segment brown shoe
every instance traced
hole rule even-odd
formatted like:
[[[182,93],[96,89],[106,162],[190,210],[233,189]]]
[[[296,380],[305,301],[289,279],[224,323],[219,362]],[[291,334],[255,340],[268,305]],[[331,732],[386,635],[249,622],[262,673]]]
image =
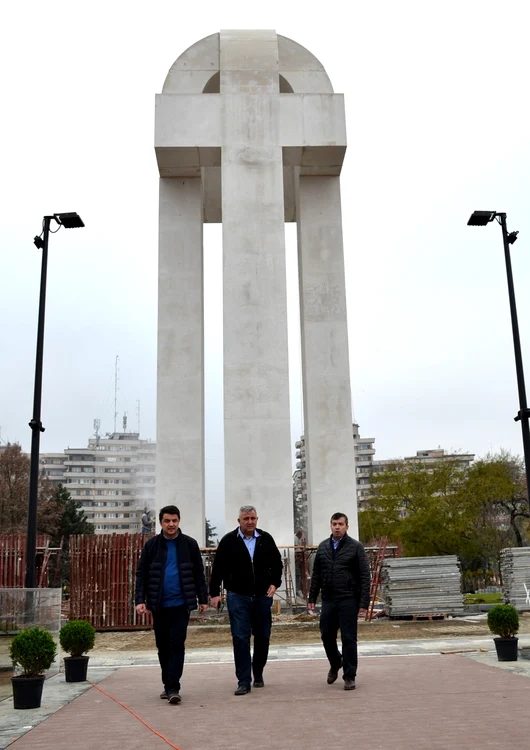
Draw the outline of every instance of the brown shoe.
[[[327,684],[332,684],[337,680],[339,671],[342,667],[342,662],[339,667],[336,669],[331,668],[328,673],[327,678]]]
[[[344,689],[347,690],[354,690],[356,687],[355,680],[349,679],[345,679],[344,682]]]

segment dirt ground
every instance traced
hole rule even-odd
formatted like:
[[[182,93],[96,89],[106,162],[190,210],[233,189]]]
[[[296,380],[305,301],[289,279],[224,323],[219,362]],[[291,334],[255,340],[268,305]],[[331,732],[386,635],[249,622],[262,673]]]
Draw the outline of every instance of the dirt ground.
[[[382,618],[371,622],[359,621],[359,641],[374,641],[463,637],[479,637],[491,635],[485,620],[477,621],[470,621],[459,618],[430,621],[420,621],[392,620]],[[318,643],[320,639],[318,618],[304,614],[292,617],[284,615],[274,618],[271,641],[271,645],[292,645],[308,643]],[[231,646],[231,638],[227,618],[222,616],[218,618],[207,618],[190,622],[186,644],[188,648],[218,648]],[[155,648],[153,630],[143,631],[99,632],[96,638],[95,651],[133,651],[150,650]],[[521,615],[519,635],[530,634],[530,615]]]

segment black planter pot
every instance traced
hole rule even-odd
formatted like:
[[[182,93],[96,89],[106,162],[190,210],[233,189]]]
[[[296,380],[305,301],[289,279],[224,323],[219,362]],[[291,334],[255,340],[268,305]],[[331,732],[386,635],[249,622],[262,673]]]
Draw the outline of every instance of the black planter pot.
[[[39,708],[41,704],[44,676],[32,677],[17,676],[11,678],[13,693],[14,709],[30,709]]]
[[[64,657],[65,673],[65,678],[66,682],[77,682],[86,681],[87,675],[87,670],[89,658],[88,656],[83,656],[79,657]]]
[[[518,637],[506,638],[502,638],[498,637],[493,639],[496,647],[497,655],[499,661],[518,661]]]

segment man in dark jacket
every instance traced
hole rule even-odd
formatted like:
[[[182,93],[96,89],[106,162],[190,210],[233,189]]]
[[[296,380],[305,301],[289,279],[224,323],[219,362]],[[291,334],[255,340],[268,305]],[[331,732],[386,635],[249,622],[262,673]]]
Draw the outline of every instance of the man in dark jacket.
[[[321,636],[330,666],[326,682],[331,685],[337,680],[339,669],[343,667],[344,690],[354,690],[358,662],[357,649],[357,622],[359,614],[365,614],[369,605],[370,587],[370,570],[366,554],[361,543],[348,536],[348,518],[344,513],[336,512],[331,517],[331,537],[320,543],[315,557],[308,601],[308,608],[313,610],[319,593],[322,592],[322,609],[320,619]],[[342,648],[342,657],[337,646],[337,636],[339,627],[341,632]]]
[[[143,548],[136,572],[136,589],[135,600],[137,613],[141,615],[148,611],[152,613],[155,636],[164,688],[159,698],[166,699],[172,704],[181,703],[180,684],[184,662],[185,642],[190,611],[196,609],[198,597],[200,613],[207,609],[207,590],[202,559],[196,540],[182,533],[179,528],[181,511],[175,506],[167,506],[161,509],[159,516],[162,532],[148,540]]]
[[[235,669],[238,685],[234,695],[243,695],[251,691],[251,673],[254,677],[254,688],[264,688],[263,671],[267,660],[272,622],[271,610],[274,593],[281,584],[283,566],[280,553],[272,536],[257,526],[258,517],[254,506],[243,506],[240,510],[237,528],[223,537],[215,555],[210,584],[211,606],[217,608],[219,604],[221,583],[227,591],[227,603],[233,642]],[[251,662],[250,647],[251,635],[254,635],[254,654]]]

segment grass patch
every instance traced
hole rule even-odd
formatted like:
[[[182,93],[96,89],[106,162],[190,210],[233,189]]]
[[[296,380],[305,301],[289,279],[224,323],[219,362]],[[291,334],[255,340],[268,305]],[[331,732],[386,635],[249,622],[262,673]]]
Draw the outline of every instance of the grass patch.
[[[481,604],[479,603],[493,604],[502,603],[502,592],[496,593],[489,593],[465,594],[465,604]]]

